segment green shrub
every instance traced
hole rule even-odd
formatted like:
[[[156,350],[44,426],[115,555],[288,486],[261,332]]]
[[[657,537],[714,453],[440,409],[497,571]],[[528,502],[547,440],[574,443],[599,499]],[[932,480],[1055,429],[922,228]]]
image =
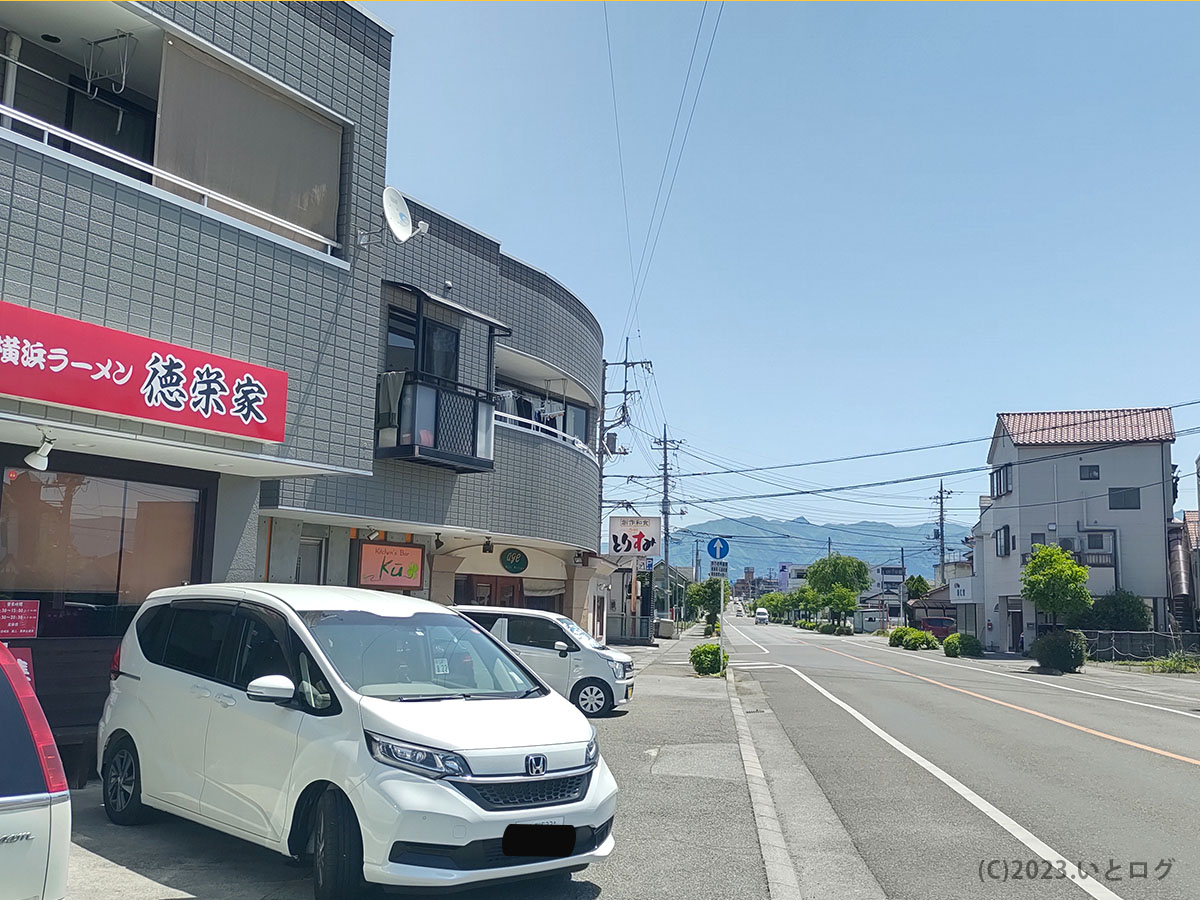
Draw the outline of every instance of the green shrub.
[[[889,632],[885,629],[881,629],[875,630],[877,631],[872,632],[872,636],[882,636],[886,637],[889,636]]]
[[[723,671],[728,661],[728,653],[721,654],[720,648],[715,644],[703,644],[693,647],[690,653],[690,660],[696,673],[702,675],[717,674]]]
[[[1041,667],[1054,669],[1066,672],[1076,671],[1083,666],[1086,659],[1086,640],[1082,632],[1075,630],[1056,630],[1045,633],[1034,641],[1030,649],[1031,654],[1038,662]]]
[[[893,630],[889,635],[889,645],[893,647],[898,647],[903,646],[906,637],[911,633],[918,630],[907,626],[899,626]]]
[[[943,643],[943,648],[944,654],[948,657],[958,657],[960,654],[960,644],[962,635],[958,633],[952,633],[947,637]]]
[[[837,626],[832,623],[822,623],[817,629],[818,633],[830,635],[834,634]]]
[[[969,657],[981,657],[983,654],[983,648],[981,642],[974,634],[960,634],[959,647],[959,655]]]
[[[1166,657],[1153,660],[1152,667],[1153,671],[1164,673],[1194,673],[1200,670],[1200,663],[1195,657],[1181,651],[1176,651]]]
[[[854,632],[852,627],[843,625],[836,628],[835,634],[840,635],[852,635]]]
[[[904,636],[902,640],[902,646],[907,650],[937,649],[940,645],[936,637],[932,633],[913,628],[909,628]]]

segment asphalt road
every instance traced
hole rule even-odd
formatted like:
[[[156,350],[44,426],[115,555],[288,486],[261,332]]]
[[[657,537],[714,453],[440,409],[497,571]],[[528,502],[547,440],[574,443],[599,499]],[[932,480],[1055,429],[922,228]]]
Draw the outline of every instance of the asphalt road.
[[[909,900],[966,900],[970,898],[1200,898],[1200,850],[1194,821],[1200,808],[1200,684],[1117,674],[1030,675],[1026,662],[1004,664],[948,659],[941,652],[892,650],[880,638],[823,636],[779,625],[760,626],[730,616],[725,637],[745,704],[761,697],[762,717],[749,716],[757,743],[770,741],[772,722],[789,744],[786,754],[764,754],[764,766],[778,806],[794,781],[812,776],[864,865],[855,894]],[[803,888],[820,877],[804,815],[793,809],[783,817],[785,837]]]

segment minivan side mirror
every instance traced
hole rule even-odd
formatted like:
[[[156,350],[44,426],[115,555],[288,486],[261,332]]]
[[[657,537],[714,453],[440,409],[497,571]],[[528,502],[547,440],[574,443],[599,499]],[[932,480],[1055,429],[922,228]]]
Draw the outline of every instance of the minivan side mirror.
[[[294,698],[296,690],[295,686],[291,679],[284,675],[267,675],[254,679],[247,687],[247,696],[252,700],[263,702],[285,703],[290,701]]]
[[[560,657],[566,657],[568,652],[568,645],[563,641],[556,641],[553,648],[558,652]]]

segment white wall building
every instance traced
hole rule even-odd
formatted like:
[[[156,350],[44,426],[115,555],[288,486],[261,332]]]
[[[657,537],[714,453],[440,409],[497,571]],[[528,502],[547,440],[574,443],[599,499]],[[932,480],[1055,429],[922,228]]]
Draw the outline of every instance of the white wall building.
[[[1090,567],[1089,590],[1098,596],[1118,586],[1142,596],[1153,610],[1155,628],[1165,627],[1169,592],[1167,534],[1176,494],[1170,447],[1175,438],[1171,412],[1168,408],[1129,409],[999,414],[987,459],[992,468],[989,497],[981,498],[981,517],[974,530],[975,573],[970,590],[973,602],[982,604],[980,636],[987,648],[1000,651],[1028,648],[1036,637],[1038,623],[1045,620],[1021,595],[1020,573],[1034,545],[1056,543]]]

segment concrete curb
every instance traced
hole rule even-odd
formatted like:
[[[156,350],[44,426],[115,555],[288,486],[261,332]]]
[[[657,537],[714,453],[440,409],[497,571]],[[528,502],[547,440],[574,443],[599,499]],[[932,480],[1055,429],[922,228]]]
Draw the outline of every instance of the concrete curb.
[[[771,793],[754,744],[748,722],[734,683],[733,670],[726,668],[726,684],[737,733],[740,752],[747,781],[771,900],[803,900],[792,860],[787,850],[782,828]]]

